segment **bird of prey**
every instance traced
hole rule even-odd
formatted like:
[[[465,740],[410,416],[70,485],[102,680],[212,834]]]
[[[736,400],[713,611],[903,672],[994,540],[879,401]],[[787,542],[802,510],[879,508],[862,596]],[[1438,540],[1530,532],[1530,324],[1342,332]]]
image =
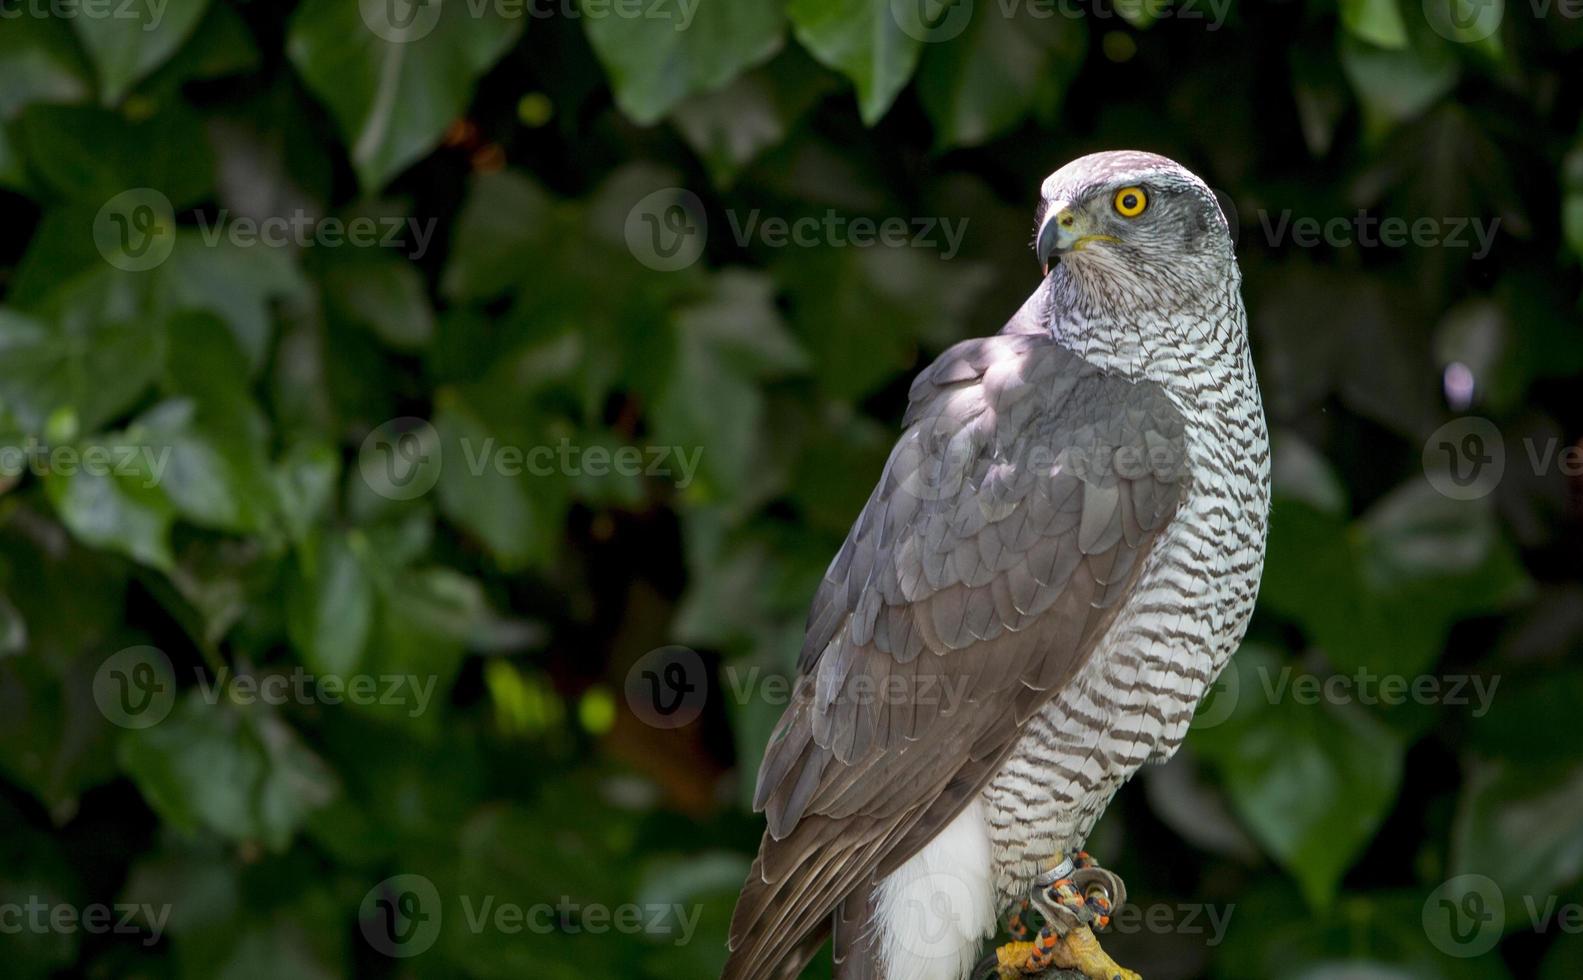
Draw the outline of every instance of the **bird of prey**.
[[[838,980],[957,980],[972,973],[983,943],[1010,916],[1013,937],[985,966],[1001,978],[1036,975],[1060,965],[1096,978],[1135,977],[1107,957],[1092,935],[1124,899],[1123,883],[1080,849],[1113,794],[1144,763],[1168,760],[1183,739],[1198,703],[1240,643],[1253,608],[1263,567],[1269,499],[1269,449],[1228,223],[1206,183],[1171,159],[1149,153],[1122,150],[1079,157],[1043,181],[1034,242],[1045,278],[999,333],[953,345],[915,379],[900,441],[813,598],[793,696],[767,747],[755,793],[768,827],[734,913],[724,980],[793,979],[832,935]],[[1044,920],[1034,940],[1019,919],[1031,901]]]

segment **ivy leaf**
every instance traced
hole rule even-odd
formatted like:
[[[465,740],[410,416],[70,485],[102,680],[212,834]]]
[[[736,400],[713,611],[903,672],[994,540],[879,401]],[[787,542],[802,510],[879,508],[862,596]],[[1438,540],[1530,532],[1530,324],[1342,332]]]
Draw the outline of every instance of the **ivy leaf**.
[[[1427,41],[1394,50],[1374,46],[1347,35],[1341,39],[1340,55],[1343,72],[1354,89],[1363,108],[1369,132],[1377,140],[1394,125],[1415,117],[1452,89],[1460,73],[1457,60],[1444,44]]]
[[[742,76],[724,88],[686,100],[676,107],[672,116],[678,130],[705,163],[716,186],[730,187],[744,168],[766,150],[782,144],[796,120],[807,112],[837,81],[796,48],[763,68]]]
[[[658,122],[687,97],[721,88],[745,70],[768,60],[783,44],[785,24],[779,0],[697,0],[692,4],[668,4],[654,8],[670,12],[672,19],[607,15],[586,12],[589,6],[599,0],[585,0],[584,26],[588,39],[608,75],[619,107],[634,121],[646,125]]]
[[[157,372],[157,331],[149,324],[136,322],[65,324],[47,321],[0,308],[0,404],[28,433],[42,433],[51,417],[71,419],[73,429],[94,431],[129,407],[148,387]]]
[[[363,546],[356,536],[328,530],[312,538],[297,554],[286,583],[286,625],[293,644],[311,670],[330,675],[345,676],[359,669],[365,655],[374,615],[374,588],[357,550]]]
[[[1008,130],[1029,114],[1052,115],[1066,88],[1082,64],[1087,46],[1086,22],[1066,17],[1033,18],[986,15],[973,18],[963,35],[952,43],[932,45],[924,56],[918,78],[918,93],[935,128],[937,148],[980,144]]]
[[[365,193],[377,192],[395,175],[437,146],[445,127],[466,109],[475,79],[504,54],[522,31],[522,19],[503,19],[495,5],[485,4],[475,14],[467,3],[421,4],[412,28],[404,30],[385,23],[364,21],[363,11],[383,9],[382,5],[349,3],[338,0],[305,0],[292,17],[286,47],[292,63],[336,119]]]
[[[16,149],[26,160],[35,183],[54,198],[90,204],[94,210],[125,191],[148,188],[164,195],[175,211],[195,204],[213,192],[213,158],[198,116],[176,104],[145,119],[133,121],[121,114],[103,108],[37,103],[26,108],[12,126]]]
[[[114,551],[154,568],[168,572],[175,564],[169,535],[176,516],[174,507],[159,485],[161,474],[147,455],[126,450],[139,448],[142,440],[128,433],[83,442],[75,449],[85,461],[89,453],[97,453],[112,466],[74,466],[70,472],[51,472],[43,478],[46,493],[62,522],[80,542],[92,547]]]
[[[923,42],[905,31],[892,11],[891,0],[789,0],[786,11],[799,42],[819,61],[845,75],[856,85],[861,115],[865,123],[872,125],[884,116],[918,64]]]
[[[1393,50],[1405,48],[1408,44],[1408,35],[1396,0],[1342,0],[1341,7],[1342,24],[1357,38],[1379,47]]]
[[[24,107],[36,102],[69,103],[86,101],[92,90],[87,67],[83,62],[68,26],[64,21],[50,17],[20,16],[6,21],[6,29],[0,33],[0,121],[13,119]]]
[[[1436,659],[1453,622],[1498,608],[1523,595],[1528,581],[1509,543],[1500,536],[1491,513],[1477,501],[1455,501],[1439,496],[1422,480],[1407,484],[1386,497],[1355,524],[1291,498],[1277,498],[1261,597],[1270,609],[1293,617],[1338,669],[1412,676],[1429,667]]]
[[[1279,657],[1261,648],[1244,646],[1226,670],[1237,672],[1238,697],[1230,717],[1217,726],[1192,730],[1194,748],[1220,771],[1234,806],[1262,845],[1297,879],[1312,906],[1323,908],[1333,900],[1340,878],[1368,842],[1395,800],[1400,782],[1405,748],[1401,738],[1356,705],[1308,704],[1265,696],[1265,684],[1281,674]]]
[[[435,321],[424,280],[415,265],[395,256],[363,256],[348,252],[326,265],[321,274],[328,308],[337,317],[369,331],[395,350],[419,351],[428,345],[434,333]]]
[[[738,273],[722,275],[715,283],[716,292],[705,302],[678,311],[675,324],[676,351],[671,375],[654,408],[656,433],[674,451],[700,463],[704,486],[695,492],[737,497],[747,488],[763,446],[764,402],[757,383],[761,377],[798,369],[807,361],[787,331],[773,303],[773,285],[765,278]]]
[[[101,101],[108,106],[118,105],[138,82],[171,57],[193,32],[207,8],[209,0],[163,0],[159,3],[116,3],[113,16],[79,16],[72,18],[72,24],[97,71]]]
[[[560,525],[559,513],[561,492],[550,489],[559,483],[558,474],[534,473],[532,450],[545,442],[527,435],[523,418],[497,428],[483,419],[462,393],[452,393],[443,398],[433,423],[440,436],[441,465],[436,486],[441,512],[457,525],[479,538],[504,568],[519,568],[547,559]]]
[[[206,828],[234,842],[258,841],[274,852],[284,851],[309,814],[331,803],[340,793],[339,781],[329,767],[276,715],[258,707],[233,704],[221,696],[220,703],[207,703],[201,691],[194,690],[159,724],[127,734],[120,743],[119,761],[150,805],[171,826],[189,835]]]

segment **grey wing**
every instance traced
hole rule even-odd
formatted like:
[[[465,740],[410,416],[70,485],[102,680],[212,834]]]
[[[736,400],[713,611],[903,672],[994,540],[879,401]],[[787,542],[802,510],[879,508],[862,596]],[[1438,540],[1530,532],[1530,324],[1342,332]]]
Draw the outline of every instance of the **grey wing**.
[[[1186,474],[1182,419],[1159,387],[1108,376],[1041,334],[1007,333],[957,344],[914,382],[905,430],[876,488],[822,581],[813,603],[794,696],[767,748],[754,799],[769,825],[733,918],[727,979],[793,976],[817,947],[839,906],[866,903],[865,887],[906,861],[974,797],[1008,754],[1023,723],[1080,669],[1113,618],[1153,543],[1178,507]],[[835,929],[854,931],[854,910],[837,913]]]

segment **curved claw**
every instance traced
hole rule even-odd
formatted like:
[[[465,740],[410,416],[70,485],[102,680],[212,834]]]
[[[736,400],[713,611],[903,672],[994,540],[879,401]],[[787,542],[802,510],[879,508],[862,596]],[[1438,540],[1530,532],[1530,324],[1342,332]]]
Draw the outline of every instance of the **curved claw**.
[[[1076,890],[1092,904],[1097,892],[1105,901],[1105,915],[1125,904],[1127,896],[1124,881],[1112,871],[1093,865],[1076,870],[1071,877]]]
[[[1048,886],[1035,888],[1030,901],[1039,912],[1048,926],[1058,935],[1064,935],[1093,919],[1093,913],[1086,906],[1081,896],[1075,889],[1071,879],[1063,878]]]

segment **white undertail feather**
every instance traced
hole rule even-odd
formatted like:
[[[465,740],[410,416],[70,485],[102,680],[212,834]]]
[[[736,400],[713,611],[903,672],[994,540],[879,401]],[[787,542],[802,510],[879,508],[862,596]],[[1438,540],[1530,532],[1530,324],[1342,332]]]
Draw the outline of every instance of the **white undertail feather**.
[[[983,940],[992,936],[997,929],[995,885],[990,840],[981,800],[975,800],[924,848],[879,884],[874,923],[877,951],[885,980],[961,980],[971,973]]]

